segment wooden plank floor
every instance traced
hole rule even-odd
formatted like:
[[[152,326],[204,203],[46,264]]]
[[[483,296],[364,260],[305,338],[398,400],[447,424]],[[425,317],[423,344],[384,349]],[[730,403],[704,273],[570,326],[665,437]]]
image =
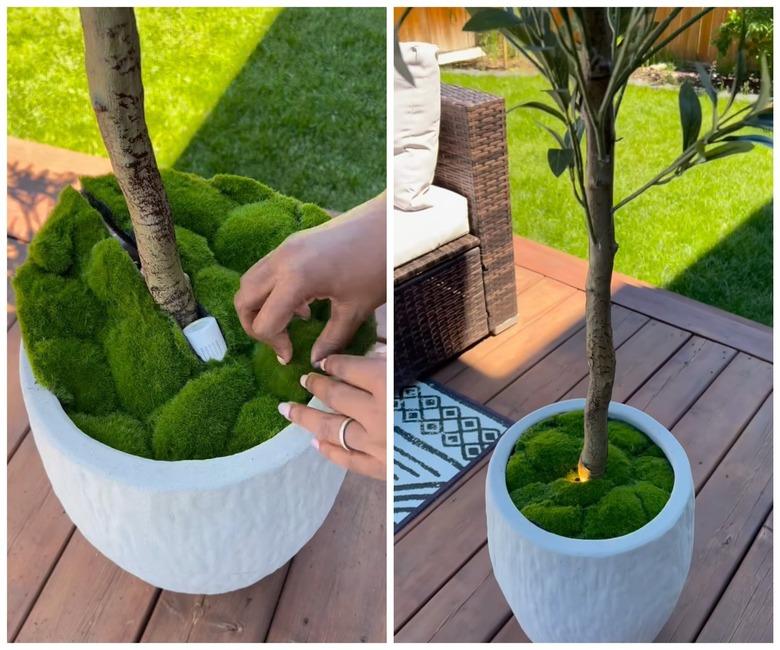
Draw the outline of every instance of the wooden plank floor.
[[[20,335],[11,291],[7,303],[8,384],[7,439],[8,521],[8,600],[7,637],[17,641],[182,641],[207,642],[308,641],[335,642],[386,641],[386,591],[385,484],[349,474],[326,521],[314,537],[287,566],[249,588],[219,596],[193,596],[158,590],[118,568],[92,547],[73,526],[52,491],[30,433],[19,386],[18,361]],[[26,255],[27,243],[46,218],[63,186],[77,182],[78,175],[106,173],[107,160],[9,138],[8,191],[8,280]]]
[[[658,641],[772,641],[772,329],[617,274],[613,283],[613,314],[618,366],[614,398],[642,409],[670,429],[687,451],[692,466],[697,497],[693,563],[685,589]],[[584,357],[584,262],[535,243],[515,237],[516,272],[520,315],[518,325],[478,344],[435,373],[433,377],[455,391],[515,421],[545,403],[585,395],[587,369]],[[406,642],[515,642],[528,640],[511,613],[493,577],[487,551],[484,506],[484,483],[488,458],[473,466],[457,483],[395,536],[395,639]]]

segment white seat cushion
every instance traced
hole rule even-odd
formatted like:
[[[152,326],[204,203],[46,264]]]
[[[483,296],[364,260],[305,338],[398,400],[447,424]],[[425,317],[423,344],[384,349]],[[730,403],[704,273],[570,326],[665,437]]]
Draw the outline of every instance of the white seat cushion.
[[[404,211],[394,208],[394,269],[464,235],[469,233],[468,206],[466,198],[452,191],[432,185],[426,193],[426,199],[431,202],[432,207],[414,211]]]

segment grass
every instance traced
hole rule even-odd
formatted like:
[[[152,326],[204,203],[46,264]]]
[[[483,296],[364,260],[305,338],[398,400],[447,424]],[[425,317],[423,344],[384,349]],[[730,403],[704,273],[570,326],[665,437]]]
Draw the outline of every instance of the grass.
[[[767,325],[772,325],[772,155],[768,149],[758,148],[747,154],[716,161],[692,170],[667,185],[652,188],[616,214],[617,239],[620,247],[616,260],[616,270]],[[587,255],[587,234],[581,210],[574,198],[566,174],[556,179],[549,170],[545,155],[554,141],[536,122],[554,126],[553,120],[537,111],[524,109],[511,112],[507,117],[511,192],[514,232],[585,259]],[[676,91],[633,86],[628,88],[617,124],[616,199],[622,198],[646,182],[678,155],[682,146]],[[547,101],[542,80],[536,77],[445,72],[442,80],[506,97],[507,108],[529,100]],[[709,102],[702,100],[703,124],[708,124]]]
[[[381,191],[385,183],[385,13],[383,9],[139,8],[136,12],[141,42],[147,121],[160,166],[173,167],[207,176],[217,173],[235,173],[266,181],[281,191],[330,208],[345,210]],[[8,10],[8,135],[97,155],[106,155],[88,99],[78,10],[70,8],[12,8]]]

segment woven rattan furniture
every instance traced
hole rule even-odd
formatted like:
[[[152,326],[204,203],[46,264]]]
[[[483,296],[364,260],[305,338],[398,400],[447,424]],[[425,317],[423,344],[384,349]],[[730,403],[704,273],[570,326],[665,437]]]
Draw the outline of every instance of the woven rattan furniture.
[[[441,120],[438,158],[434,184],[467,197],[468,202],[470,233],[396,268],[394,273],[395,385],[398,390],[490,334],[496,334],[516,322],[517,314],[509,191],[505,111],[503,98],[451,85],[441,84]]]

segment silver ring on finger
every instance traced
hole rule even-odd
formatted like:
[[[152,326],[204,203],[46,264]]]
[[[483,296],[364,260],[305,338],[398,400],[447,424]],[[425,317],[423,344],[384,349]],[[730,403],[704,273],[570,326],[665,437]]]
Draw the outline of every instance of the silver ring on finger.
[[[349,424],[355,420],[350,417],[345,417],[341,424],[339,428],[339,441],[342,448],[349,452],[356,451],[348,445],[345,438],[346,430]]]

